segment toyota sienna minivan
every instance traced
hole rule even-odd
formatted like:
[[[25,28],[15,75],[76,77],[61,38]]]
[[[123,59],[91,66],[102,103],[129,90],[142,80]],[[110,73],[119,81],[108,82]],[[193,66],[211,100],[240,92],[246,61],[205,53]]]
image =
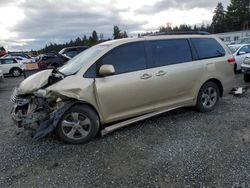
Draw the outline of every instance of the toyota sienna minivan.
[[[33,137],[37,139],[43,137],[54,130],[64,141],[75,144],[84,143],[88,141],[99,133],[104,135],[121,127],[177,108],[195,105],[200,112],[210,112],[215,108],[220,98],[232,89],[234,77],[234,65],[235,61],[229,49],[218,39],[211,35],[188,35],[161,35],[122,39],[105,42],[94,46],[77,55],[61,68],[41,71],[25,79],[14,91],[11,99],[14,104],[11,115],[16,125],[32,131]]]

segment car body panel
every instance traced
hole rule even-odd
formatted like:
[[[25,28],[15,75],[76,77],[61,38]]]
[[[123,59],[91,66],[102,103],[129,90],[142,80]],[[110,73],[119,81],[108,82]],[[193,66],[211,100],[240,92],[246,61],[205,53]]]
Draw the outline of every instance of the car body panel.
[[[23,81],[21,83],[18,89],[18,94],[21,95],[27,94],[31,94],[41,88],[48,84],[48,79],[52,72],[52,69],[48,69],[48,70],[41,71],[28,77]]]

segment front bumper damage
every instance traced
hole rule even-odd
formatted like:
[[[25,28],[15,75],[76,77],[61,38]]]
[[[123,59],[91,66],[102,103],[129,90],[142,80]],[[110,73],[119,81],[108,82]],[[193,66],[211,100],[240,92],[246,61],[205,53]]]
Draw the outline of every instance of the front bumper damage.
[[[12,97],[11,101],[14,102],[14,105],[11,112],[11,116],[14,123],[17,127],[22,127],[26,130],[32,130],[33,135],[32,133],[34,139],[38,139],[42,138],[48,134],[55,130],[62,116],[71,106],[75,104],[75,102],[69,101],[65,102],[61,105],[55,108],[51,108],[47,103],[46,99],[42,98],[37,98],[32,97],[24,99],[22,98],[14,98]],[[35,110],[33,109],[35,111],[32,111],[32,105]]]

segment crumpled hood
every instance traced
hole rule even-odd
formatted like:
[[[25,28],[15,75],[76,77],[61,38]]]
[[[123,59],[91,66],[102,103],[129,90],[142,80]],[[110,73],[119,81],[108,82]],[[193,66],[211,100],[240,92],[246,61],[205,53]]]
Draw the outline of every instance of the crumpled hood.
[[[36,91],[42,87],[48,84],[48,79],[51,74],[53,70],[54,69],[51,69],[47,70],[41,71],[37,73],[30,76],[23,81],[21,83],[18,89],[18,94],[21,95],[27,94],[31,94],[35,91]]]

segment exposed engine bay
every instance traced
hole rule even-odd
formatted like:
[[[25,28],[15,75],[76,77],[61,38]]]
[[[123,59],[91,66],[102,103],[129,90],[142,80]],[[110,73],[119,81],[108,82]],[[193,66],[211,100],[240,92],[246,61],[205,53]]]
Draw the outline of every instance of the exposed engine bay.
[[[71,100],[65,101],[60,100],[57,96],[50,95],[48,98],[46,93],[42,89],[54,84],[63,79],[64,79],[64,75],[63,75],[55,70],[53,70],[47,80],[46,84],[43,84],[42,88],[32,93],[23,94],[19,94],[19,88],[15,89],[11,97],[11,100],[14,104],[11,113],[12,118],[18,127],[22,127],[27,130],[31,130],[34,138],[38,139],[43,137],[54,130],[60,118],[65,111],[71,107],[75,103]]]

